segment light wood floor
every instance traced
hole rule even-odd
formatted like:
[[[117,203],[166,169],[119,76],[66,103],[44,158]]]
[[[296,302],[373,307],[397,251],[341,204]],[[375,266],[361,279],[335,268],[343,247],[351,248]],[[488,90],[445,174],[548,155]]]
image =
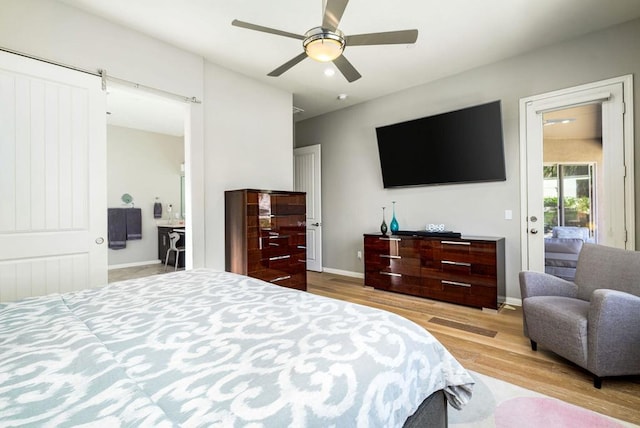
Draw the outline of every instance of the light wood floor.
[[[424,327],[443,343],[462,365],[471,370],[487,375],[620,419],[640,425],[640,377],[604,378],[602,389],[595,389],[589,373],[552,353],[538,348],[538,353],[531,350],[529,341],[522,333],[522,313],[520,307],[503,307],[497,314],[457,305],[377,290],[363,285],[363,280],[324,273],[308,272],[308,291],[312,293],[375,307],[397,313]],[[494,337],[490,337],[489,332],[498,332]]]
[[[592,386],[592,377],[582,369],[548,351],[539,348],[538,352],[531,351],[529,341],[522,333],[522,313],[519,307],[504,307],[497,314],[457,305],[377,290],[363,285],[363,280],[325,273],[308,272],[308,291],[312,293],[366,305],[394,312],[423,326],[442,342],[447,348],[466,368],[487,375],[626,421],[640,425],[640,377],[606,378],[600,391]],[[109,271],[109,282],[164,272],[164,265],[151,265]]]

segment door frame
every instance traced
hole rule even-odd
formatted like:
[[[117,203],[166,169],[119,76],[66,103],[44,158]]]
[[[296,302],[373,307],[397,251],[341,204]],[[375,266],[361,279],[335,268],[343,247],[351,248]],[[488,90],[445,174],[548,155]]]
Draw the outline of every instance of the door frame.
[[[542,114],[536,114],[536,112],[557,110],[577,105],[601,101],[607,99],[610,94],[605,92],[599,92],[599,88],[606,86],[622,84],[622,109],[623,119],[621,129],[609,129],[608,123],[604,123],[607,118],[603,112],[603,132],[618,133],[623,143],[624,171],[624,186],[623,195],[625,208],[624,212],[626,235],[625,249],[635,250],[635,205],[634,152],[633,75],[627,75],[618,77],[541,94],[521,99],[519,116],[520,126],[520,141],[521,225],[521,265],[523,270],[528,270],[530,266],[529,225],[529,206],[528,202],[529,190],[529,158],[528,149],[530,141],[536,140],[535,144],[539,144],[542,140]]]
[[[294,149],[294,190],[307,192],[307,254],[309,254],[308,247],[311,240],[315,245],[312,252],[315,256],[313,262],[309,262],[310,258],[307,255],[307,270],[311,270],[319,272],[323,272],[322,251],[322,219],[321,196],[321,144],[306,146]],[[313,170],[311,173],[313,183],[299,183],[297,179],[298,156],[313,155]],[[313,205],[313,212],[309,213],[309,206],[311,202]],[[310,234],[315,235],[313,240],[308,239]]]

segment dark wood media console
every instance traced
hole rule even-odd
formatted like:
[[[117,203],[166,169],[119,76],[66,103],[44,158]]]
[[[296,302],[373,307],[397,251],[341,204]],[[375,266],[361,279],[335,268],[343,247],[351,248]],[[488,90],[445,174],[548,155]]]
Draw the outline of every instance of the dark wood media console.
[[[365,267],[365,285],[379,289],[435,299],[474,307],[496,309],[505,299],[505,287],[504,238],[480,237],[445,238],[429,236],[419,236],[364,234]]]

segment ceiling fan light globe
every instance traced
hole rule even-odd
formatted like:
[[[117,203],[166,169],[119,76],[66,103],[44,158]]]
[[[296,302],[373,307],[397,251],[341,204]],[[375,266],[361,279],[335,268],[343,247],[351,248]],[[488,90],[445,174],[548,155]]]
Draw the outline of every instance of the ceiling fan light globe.
[[[310,58],[320,62],[328,62],[332,61],[341,55],[345,46],[345,40],[341,33],[338,29],[334,32],[318,27],[306,33],[306,37],[303,42],[303,46],[306,53]]]

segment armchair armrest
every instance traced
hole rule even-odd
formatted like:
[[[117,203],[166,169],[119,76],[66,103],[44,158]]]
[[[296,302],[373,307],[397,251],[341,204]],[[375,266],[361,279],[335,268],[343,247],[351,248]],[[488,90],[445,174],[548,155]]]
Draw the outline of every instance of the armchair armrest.
[[[524,271],[519,273],[519,277],[521,296],[523,300],[528,297],[539,296],[556,296],[577,298],[577,286],[572,282],[545,273],[529,271]]]
[[[599,377],[626,374],[640,373],[640,297],[621,291],[606,289],[598,289],[593,292],[588,317],[588,369]]]

